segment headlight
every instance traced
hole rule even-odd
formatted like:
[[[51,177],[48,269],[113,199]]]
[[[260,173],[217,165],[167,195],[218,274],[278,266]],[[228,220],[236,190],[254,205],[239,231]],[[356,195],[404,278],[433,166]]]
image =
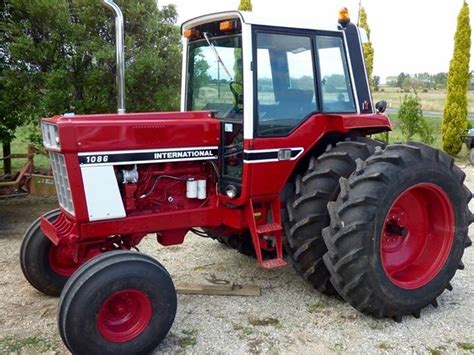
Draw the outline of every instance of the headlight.
[[[59,136],[58,129],[57,125],[50,124],[46,123],[42,123],[41,125],[44,145],[46,148],[52,148],[59,149],[60,147],[60,141]]]

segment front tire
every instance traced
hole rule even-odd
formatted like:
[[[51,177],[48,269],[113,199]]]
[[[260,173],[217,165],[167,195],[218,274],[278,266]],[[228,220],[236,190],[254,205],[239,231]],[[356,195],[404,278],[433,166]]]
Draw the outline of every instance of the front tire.
[[[41,217],[33,222],[24,234],[20,250],[20,264],[24,275],[31,285],[44,294],[57,297],[61,292],[69,277],[75,270],[78,266],[70,260],[61,257],[61,250],[52,243],[43,233],[40,227]],[[58,209],[45,213],[44,217],[50,221],[54,221],[62,212]]]
[[[421,144],[410,143],[406,145],[392,145],[372,156],[348,179],[341,179],[341,192],[337,200],[329,205],[331,225],[322,232],[329,251],[324,255],[324,262],[331,275],[331,282],[345,300],[361,312],[380,318],[388,317],[400,321],[403,315],[411,314],[418,318],[421,309],[430,304],[437,306],[436,298],[446,289],[452,290],[450,282],[457,270],[464,267],[461,260],[465,248],[471,244],[468,234],[468,227],[473,217],[467,207],[472,194],[463,184],[465,175],[446,154]]]
[[[117,251],[101,255],[87,262],[70,278],[61,295],[58,310],[58,322],[59,332],[65,344],[73,354],[148,354],[158,346],[168,333],[174,321],[177,305],[177,296],[171,277],[164,267],[152,257],[142,254],[125,251]]]

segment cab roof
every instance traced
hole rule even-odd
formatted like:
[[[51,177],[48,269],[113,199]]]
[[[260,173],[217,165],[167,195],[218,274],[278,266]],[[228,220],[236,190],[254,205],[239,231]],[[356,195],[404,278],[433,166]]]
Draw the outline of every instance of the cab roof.
[[[316,15],[309,17],[280,17],[280,18],[266,14],[252,12],[238,11],[233,11],[219,12],[200,16],[184,22],[181,27],[182,34],[187,29],[203,24],[215,21],[237,18],[243,22],[241,23],[256,25],[291,28],[315,30],[340,31],[338,27],[338,19],[336,14],[332,23],[328,22],[325,23],[318,20]]]

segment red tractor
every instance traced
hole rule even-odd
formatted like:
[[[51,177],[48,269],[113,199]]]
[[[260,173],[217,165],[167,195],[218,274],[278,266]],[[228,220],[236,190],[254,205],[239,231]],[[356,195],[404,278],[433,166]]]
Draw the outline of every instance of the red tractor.
[[[50,154],[60,207],[36,220],[26,232],[21,249],[21,265],[26,278],[36,288],[47,295],[61,295],[58,314],[59,333],[72,353],[146,353],[157,347],[169,331],[176,314],[177,296],[169,273],[155,258],[132,251],[144,237],[154,235],[163,246],[182,244],[188,232],[216,239],[255,257],[259,265],[268,269],[287,266],[287,261],[318,290],[326,294],[337,294],[357,309],[376,318],[388,317],[400,321],[405,314],[419,317],[421,309],[432,304],[445,289],[451,289],[450,280],[463,265],[461,259],[465,248],[471,245],[467,229],[473,218],[467,206],[472,193],[462,184],[465,176],[448,155],[419,143],[387,145],[368,137],[392,129],[383,102],[373,105],[362,52],[360,31],[343,11],[338,25],[323,27],[300,20],[275,25],[271,20],[236,11],[211,14],[193,19],[181,25],[184,43],[182,99],[182,112],[125,114],[123,87],[123,22],[120,9],[110,0],[104,2],[116,11],[118,44],[119,114],[81,115],[67,114],[42,120],[44,144]]]

